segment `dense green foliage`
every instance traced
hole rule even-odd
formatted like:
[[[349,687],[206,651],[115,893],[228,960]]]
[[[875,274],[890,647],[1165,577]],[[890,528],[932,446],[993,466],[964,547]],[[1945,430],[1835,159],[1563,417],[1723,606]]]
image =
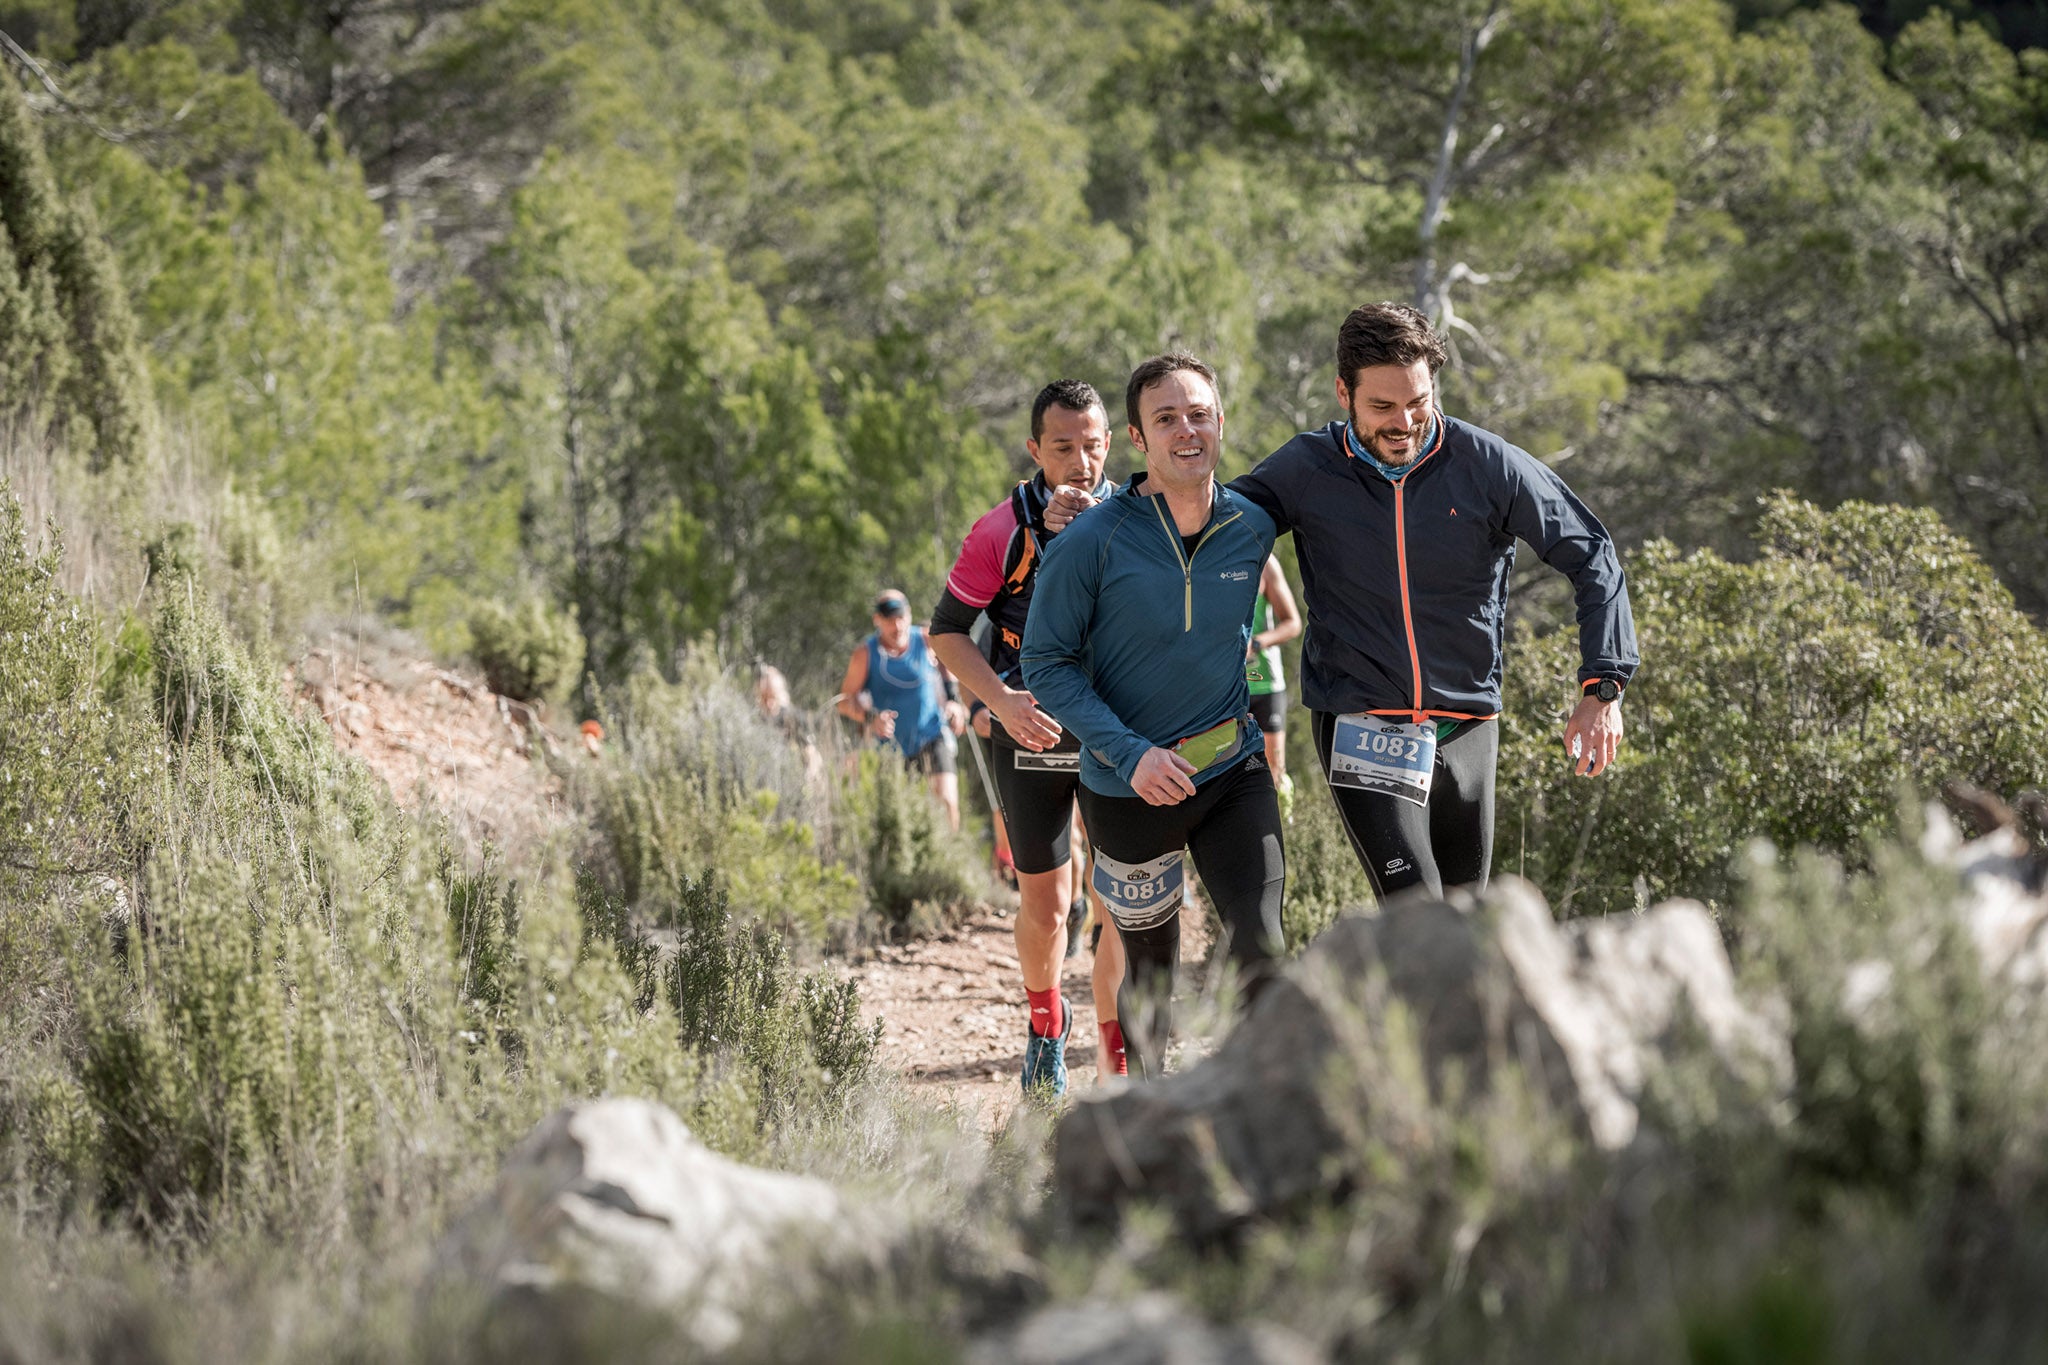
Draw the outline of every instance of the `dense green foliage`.
[[[1022,407],[1046,377],[1076,373],[1114,394],[1133,359],[1170,343],[1208,352],[1223,370],[1236,465],[1332,414],[1328,366],[1334,321],[1363,297],[1412,298],[1435,311],[1456,345],[1448,404],[1543,455],[1571,453],[1574,484],[1629,543],[1659,537],[1743,556],[1759,478],[1828,506],[1849,497],[1932,506],[2034,611],[2048,577],[2031,510],[2046,497],[2041,361],[2048,279],[2040,246],[2048,67],[1947,6],[1865,6],[1594,0],[1449,6],[1110,3],[1020,11],[898,0],[846,10],[754,0],[721,7],[443,0],[388,7],[234,3],[114,6],[0,4],[0,25],[44,64],[0,105],[11,272],[0,271],[5,370],[52,421],[94,424],[101,459],[133,452],[149,403],[316,553],[315,601],[366,607],[460,650],[477,605],[545,594],[574,611],[600,684],[648,663],[669,677],[692,641],[778,661],[815,701],[874,589],[892,582],[929,601],[966,524],[1022,467]]]
[[[891,754],[869,749],[848,755],[831,732],[793,742],[765,720],[708,653],[688,653],[673,684],[644,669],[607,698],[611,753],[605,763],[579,776],[579,804],[591,813],[590,872],[620,904],[665,923],[670,907],[688,902],[702,879],[712,875],[748,921],[762,921],[806,944],[846,946],[916,927],[931,929],[986,885],[967,840],[952,833],[919,777]]]
[[[495,602],[480,603],[469,616],[470,648],[492,692],[525,702],[559,699],[580,680],[585,644],[573,618],[531,597],[514,609]]]
[[[1597,914],[1682,894],[1730,903],[1736,856],[1751,839],[1825,848],[1856,860],[1866,839],[1890,827],[1901,791],[1933,791],[1949,780],[2008,794],[2040,783],[2048,768],[2048,636],[2021,614],[1979,558],[1926,511],[1852,503],[1828,512],[1780,496],[1767,501],[1758,529],[1761,556],[1746,565],[1654,543],[1633,559],[1632,596],[1648,662],[1628,693],[1626,748],[1614,771],[1594,782],[1571,777],[1558,746],[1577,661],[1574,631],[1518,640],[1510,666],[1496,865],[1546,886],[1561,910]]]
[[[146,380],[137,347],[135,321],[115,263],[90,208],[66,196],[54,180],[30,112],[13,82],[0,81],[0,394],[0,421],[74,435],[105,464],[137,456],[148,411],[142,391]]]

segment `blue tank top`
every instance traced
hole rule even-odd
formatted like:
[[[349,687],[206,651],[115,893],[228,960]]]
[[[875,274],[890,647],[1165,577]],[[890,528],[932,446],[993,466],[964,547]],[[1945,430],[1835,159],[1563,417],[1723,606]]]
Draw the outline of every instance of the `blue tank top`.
[[[867,637],[868,671],[866,688],[877,711],[892,710],[897,713],[894,742],[907,757],[913,757],[939,737],[944,725],[938,672],[927,646],[924,629],[912,625],[907,647],[901,656],[891,657],[880,647],[878,634]]]

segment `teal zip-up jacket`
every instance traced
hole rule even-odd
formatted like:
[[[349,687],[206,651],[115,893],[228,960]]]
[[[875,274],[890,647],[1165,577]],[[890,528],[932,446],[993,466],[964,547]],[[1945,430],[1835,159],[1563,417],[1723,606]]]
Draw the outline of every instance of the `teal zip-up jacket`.
[[[1142,474],[1109,499],[1086,511],[1048,545],[1040,565],[1021,652],[1024,679],[1038,705],[1079,737],[1082,745],[1081,781],[1099,795],[1134,797],[1129,781],[1142,755],[1236,718],[1244,741],[1237,756],[1194,775],[1197,786],[1229,770],[1261,748],[1250,720],[1244,665],[1260,576],[1277,534],[1273,519],[1253,502],[1219,485],[1210,519],[1189,556],[1163,495],[1147,495]]]

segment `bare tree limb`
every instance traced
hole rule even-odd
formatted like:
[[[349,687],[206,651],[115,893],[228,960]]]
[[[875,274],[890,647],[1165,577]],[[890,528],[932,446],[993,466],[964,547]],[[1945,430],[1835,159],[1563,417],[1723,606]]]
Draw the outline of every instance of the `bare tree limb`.
[[[106,141],[118,144],[128,140],[128,135],[105,127],[88,111],[76,103],[62,90],[44,67],[4,30],[0,30],[0,51],[15,65],[42,85],[59,108],[82,121],[89,130]]]
[[[1486,13],[1461,44],[1458,73],[1442,121],[1434,167],[1428,181],[1418,235],[1418,249],[1413,288],[1414,305],[1427,316],[1438,317],[1441,308],[1440,285],[1436,271],[1435,246],[1438,230],[1447,212],[1456,172],[1455,157],[1463,111],[1478,62],[1505,19],[1505,0],[1490,0]]]
[[[1704,393],[1720,399],[1760,429],[1777,433],[1799,434],[1796,429],[1769,412],[1758,409],[1738,396],[1733,385],[1721,380],[1696,378],[1667,372],[1630,370],[1624,372],[1624,378],[1632,386],[1686,390]]]

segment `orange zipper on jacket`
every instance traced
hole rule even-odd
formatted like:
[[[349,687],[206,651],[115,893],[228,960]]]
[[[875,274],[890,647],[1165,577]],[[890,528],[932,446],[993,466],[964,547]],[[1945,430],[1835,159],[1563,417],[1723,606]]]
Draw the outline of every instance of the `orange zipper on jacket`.
[[[1405,533],[1405,486],[1413,471],[1442,449],[1448,433],[1441,411],[1435,414],[1437,440],[1430,450],[1416,460],[1414,465],[1400,480],[1391,480],[1395,493],[1395,522],[1397,563],[1404,627],[1411,664],[1413,708],[1407,711],[1377,710],[1367,714],[1394,715],[1407,714],[1416,724],[1431,716],[1453,719],[1490,719],[1499,712],[1483,717],[1462,713],[1428,710],[1423,707],[1422,667],[1414,627]],[[1350,453],[1347,440],[1346,456],[1355,459]]]

